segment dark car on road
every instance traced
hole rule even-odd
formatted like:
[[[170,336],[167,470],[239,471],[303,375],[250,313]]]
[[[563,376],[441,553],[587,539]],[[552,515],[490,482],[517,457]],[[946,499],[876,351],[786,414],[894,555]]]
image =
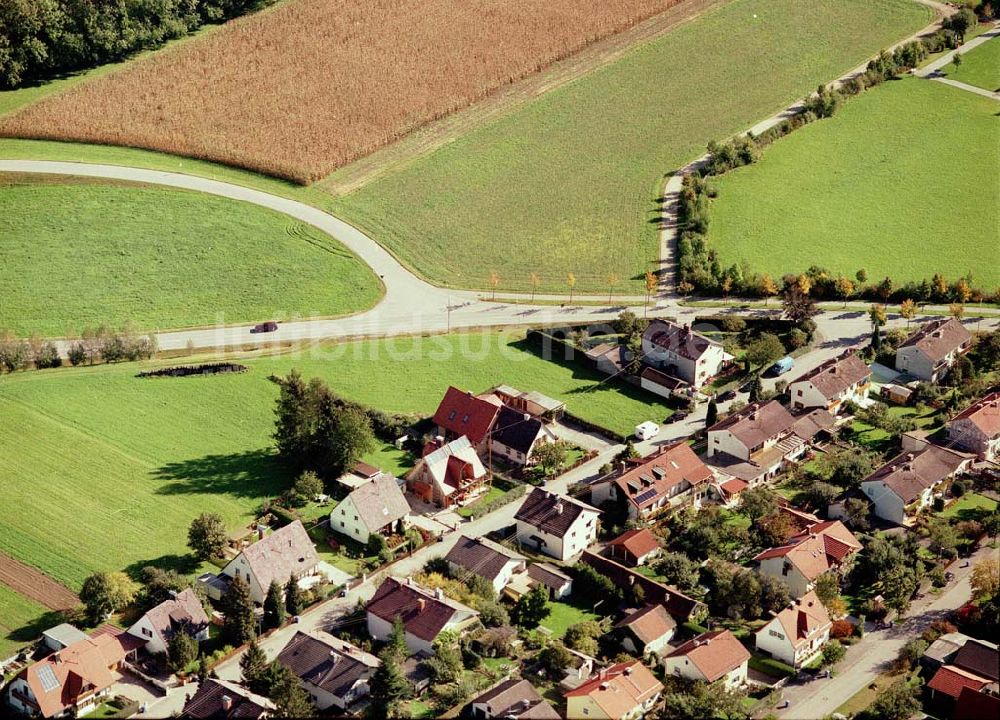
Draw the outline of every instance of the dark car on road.
[[[260,323],[251,328],[250,332],[253,334],[262,333],[267,333],[277,331],[279,325],[274,321],[266,321],[268,322]]]
[[[731,389],[722,393],[718,396],[718,401],[723,402],[731,400],[737,398],[737,392],[735,389]]]
[[[666,419],[666,421],[671,423],[678,422],[685,419],[689,414],[687,411],[682,410],[678,410]]]

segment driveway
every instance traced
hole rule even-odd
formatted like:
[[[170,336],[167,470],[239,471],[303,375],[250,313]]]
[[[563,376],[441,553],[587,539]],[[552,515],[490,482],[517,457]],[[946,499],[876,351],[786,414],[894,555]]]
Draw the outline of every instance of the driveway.
[[[834,676],[830,679],[815,679],[802,684],[789,684],[784,690],[783,696],[789,703],[789,707],[775,712],[779,717],[800,720],[824,718],[835,712],[837,708],[869,684],[879,674],[887,670],[905,643],[919,636],[934,620],[946,617],[950,611],[961,606],[971,598],[970,576],[972,567],[976,561],[998,553],[988,547],[983,547],[975,554],[965,568],[956,566],[953,571],[956,577],[938,596],[930,595],[912,604],[909,617],[896,623],[892,629],[870,632],[858,643],[848,648],[845,658],[834,668]]]

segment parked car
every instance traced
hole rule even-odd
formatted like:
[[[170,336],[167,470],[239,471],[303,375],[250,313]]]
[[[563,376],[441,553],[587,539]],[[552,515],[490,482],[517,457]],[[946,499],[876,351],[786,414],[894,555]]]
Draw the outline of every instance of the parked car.
[[[689,412],[685,410],[678,410],[672,414],[669,418],[669,422],[678,422],[685,419],[689,414]]]
[[[788,355],[775,362],[768,370],[768,375],[775,377],[781,376],[791,370],[794,366],[794,359]]]
[[[723,402],[735,399],[737,396],[737,392],[735,389],[731,389],[722,393],[718,396],[718,401]]]
[[[274,321],[267,321],[267,322],[257,324],[249,331],[253,334],[262,333],[267,333],[277,331],[279,325]]]

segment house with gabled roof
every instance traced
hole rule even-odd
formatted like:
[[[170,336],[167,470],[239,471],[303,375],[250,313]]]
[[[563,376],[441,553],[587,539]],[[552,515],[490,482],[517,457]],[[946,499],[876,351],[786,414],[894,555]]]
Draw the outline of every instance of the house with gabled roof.
[[[967,408],[953,417],[947,424],[948,440],[960,449],[976,454],[979,459],[994,462],[1000,461],[1000,390],[978,399]]]
[[[975,690],[964,686],[960,692],[951,716],[951,720],[994,720],[1000,716],[1000,699],[997,695]]]
[[[682,325],[656,318],[647,327],[642,336],[643,363],[680,380],[697,389],[709,382],[734,360],[733,356],[725,352],[721,344],[692,330],[689,325]]]
[[[311,697],[316,708],[321,711],[333,708],[344,712],[370,693],[370,680],[381,663],[378,658],[346,641],[317,630],[309,633],[297,631],[277,655],[276,661],[285,665],[298,677],[303,688]]]
[[[797,668],[812,661],[818,655],[829,638],[832,622],[825,607],[813,591],[809,591],[773,617],[770,621],[756,632],[756,645],[758,649],[791,666]]]
[[[490,582],[498,596],[516,573],[526,572],[526,558],[486,538],[475,538],[462,535],[444,558],[453,574],[460,578],[468,574],[477,575]]]
[[[761,575],[773,577],[787,585],[792,598],[801,597],[812,589],[820,575],[829,572],[838,573],[850,566],[851,561],[862,546],[853,534],[840,520],[817,523],[804,532],[793,537],[784,545],[767,549],[753,558],[758,564],[758,571]]]
[[[596,508],[563,495],[559,495],[536,487],[525,498],[515,514],[517,540],[520,544],[538,552],[566,561],[582,552],[597,539],[599,512]]]
[[[829,432],[837,422],[826,409],[815,409],[796,416],[775,399],[766,403],[754,403],[720,421],[708,429],[708,443],[707,448],[708,464],[719,473],[746,481],[752,486],[774,477],[790,463],[805,454],[811,442],[823,432]]]
[[[407,647],[412,654],[423,652],[432,653],[434,642],[443,631],[462,631],[477,623],[479,613],[471,608],[446,596],[440,589],[430,590],[419,585],[410,578],[388,577],[379,587],[365,606],[367,630],[375,640],[386,641],[391,633],[396,618],[402,620]]]
[[[182,717],[200,720],[238,718],[242,720],[260,720],[272,716],[277,712],[274,703],[269,699],[248,690],[237,683],[215,678],[211,678],[200,684],[194,695],[184,704]]]
[[[499,683],[470,701],[469,707],[473,718],[485,720],[559,720],[561,716],[550,703],[541,696],[531,683],[524,679],[510,678]]]
[[[514,574],[504,589],[504,596],[516,602],[518,600],[537,586],[545,587],[551,600],[561,600],[571,595],[573,582],[572,578],[560,569],[548,563],[540,562],[533,562],[528,564],[526,571]]]
[[[99,634],[95,633],[52,653],[35,663],[21,670],[7,686],[7,698],[11,706],[26,715],[49,718],[70,715],[81,716],[93,710],[103,702],[120,676],[117,670],[126,657],[126,648],[115,634]]]
[[[606,547],[606,554],[619,562],[631,566],[643,565],[660,553],[662,549],[659,539],[647,528],[636,528],[625,532],[609,542]]]
[[[601,671],[575,688],[564,693],[567,703],[567,717],[573,720],[582,720],[592,718],[605,718],[611,720],[629,720],[642,717],[654,707],[659,700],[664,686],[640,660],[615,664]]]
[[[630,520],[646,520],[687,504],[696,503],[707,494],[714,475],[713,471],[697,456],[686,442],[680,441],[660,448],[646,457],[623,462],[621,467],[591,486],[591,502],[598,506],[609,501],[623,505]]]
[[[636,610],[630,611],[614,626],[622,638],[622,644],[626,651],[642,658],[650,654],[661,655],[675,634],[677,623],[662,604],[650,604]]]
[[[411,509],[394,476],[387,473],[379,473],[366,482],[353,489],[330,513],[329,520],[331,530],[346,536],[362,544],[366,544],[372,535],[381,535],[386,537],[404,532],[408,524]]]
[[[973,455],[929,443],[917,451],[904,451],[867,476],[861,483],[861,492],[871,501],[873,512],[880,518],[900,525],[904,524],[923,508],[931,505],[935,494],[941,492],[949,479],[965,471],[974,459]]]
[[[898,372],[907,373],[921,380],[934,383],[940,380],[961,355],[968,351],[972,344],[972,335],[957,318],[949,317],[926,322],[896,349],[895,368]]]
[[[284,586],[291,577],[300,580],[318,573],[319,560],[313,543],[300,520],[295,521],[259,539],[245,548],[222,569],[221,575],[230,578],[239,577],[249,585],[251,597],[257,603],[262,605],[272,580]]]
[[[172,592],[172,596],[148,611],[127,629],[128,633],[144,641],[146,651],[152,654],[166,653],[172,636],[178,632],[186,633],[197,641],[208,640],[210,622],[200,600],[191,588],[178,593]]]
[[[708,683],[720,682],[727,690],[746,684],[748,663],[751,654],[729,630],[717,630],[704,633],[667,652],[663,657],[663,663],[665,674]]]
[[[524,466],[534,463],[534,450],[541,445],[556,442],[557,438],[551,429],[539,419],[526,412],[518,411],[506,406],[502,406],[495,422],[487,448],[493,453],[494,457],[500,457],[519,466]]]
[[[791,400],[791,407],[796,410],[822,408],[835,415],[847,402],[862,403],[866,398],[870,388],[872,372],[856,351],[849,351],[840,356],[828,359],[815,368],[790,382],[787,389]]]
[[[469,391],[463,391],[450,385],[432,418],[437,428],[437,432],[446,440],[453,440],[465,436],[478,453],[486,452],[488,438],[503,404],[497,397],[480,397]]]
[[[490,477],[469,438],[462,436],[446,444],[441,436],[428,444],[421,459],[407,476],[407,486],[410,492],[425,502],[433,503],[441,507],[448,507],[465,504],[486,490]]]
[[[490,392],[498,397],[504,405],[546,421],[558,420],[565,412],[565,403],[536,391],[523,392],[508,385],[501,384],[494,387]]]

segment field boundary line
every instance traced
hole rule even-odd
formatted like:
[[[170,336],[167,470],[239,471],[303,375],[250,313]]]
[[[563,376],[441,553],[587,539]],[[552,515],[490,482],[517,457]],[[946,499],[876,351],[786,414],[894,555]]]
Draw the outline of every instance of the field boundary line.
[[[70,589],[36,568],[0,550],[0,583],[16,593],[51,610],[64,610],[72,608],[80,603],[79,597]]]

